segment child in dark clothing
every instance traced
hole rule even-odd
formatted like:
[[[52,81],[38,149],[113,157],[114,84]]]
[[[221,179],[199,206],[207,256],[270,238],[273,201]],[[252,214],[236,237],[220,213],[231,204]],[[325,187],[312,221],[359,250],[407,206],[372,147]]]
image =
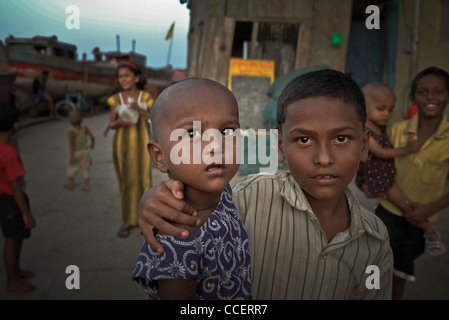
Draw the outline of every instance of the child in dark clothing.
[[[219,83],[206,79],[190,78],[174,84],[163,91],[154,102],[151,113],[153,138],[148,145],[148,151],[155,166],[161,171],[173,179],[178,179],[184,183],[185,201],[196,209],[203,222],[202,226],[188,228],[192,236],[184,240],[161,234],[156,235],[166,249],[163,255],[154,250],[145,242],[141,249],[133,276],[134,280],[140,283],[151,299],[168,299],[233,300],[252,299],[251,282],[250,259],[247,234],[232,202],[232,190],[229,183],[238,170],[237,155],[240,123],[237,102],[231,91]],[[179,149],[181,145],[182,161],[178,163]]]

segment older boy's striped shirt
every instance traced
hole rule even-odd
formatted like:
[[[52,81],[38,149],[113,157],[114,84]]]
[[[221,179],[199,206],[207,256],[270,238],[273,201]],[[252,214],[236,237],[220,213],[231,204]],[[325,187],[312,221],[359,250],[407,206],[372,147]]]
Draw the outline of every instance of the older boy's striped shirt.
[[[346,195],[351,214],[350,226],[346,231],[338,233],[328,244],[327,238],[301,189],[288,172],[282,172],[274,175],[250,175],[233,188],[233,201],[248,233],[252,265],[252,289],[253,299],[391,299],[393,261],[387,230],[382,221],[372,213],[360,205],[355,195],[347,188]]]

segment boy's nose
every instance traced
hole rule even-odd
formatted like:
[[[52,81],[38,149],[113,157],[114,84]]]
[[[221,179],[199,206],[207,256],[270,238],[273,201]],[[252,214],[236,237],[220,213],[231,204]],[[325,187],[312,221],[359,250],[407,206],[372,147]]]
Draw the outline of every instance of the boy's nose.
[[[331,147],[326,145],[320,145],[322,146],[317,146],[317,148],[315,156],[315,164],[321,166],[328,166],[334,163]]]
[[[213,132],[213,134],[209,134],[211,135],[205,139],[204,143],[206,143],[206,145],[204,148],[203,153],[207,154],[211,156],[220,155],[222,152],[222,138],[221,134],[220,134],[217,129],[217,133]]]

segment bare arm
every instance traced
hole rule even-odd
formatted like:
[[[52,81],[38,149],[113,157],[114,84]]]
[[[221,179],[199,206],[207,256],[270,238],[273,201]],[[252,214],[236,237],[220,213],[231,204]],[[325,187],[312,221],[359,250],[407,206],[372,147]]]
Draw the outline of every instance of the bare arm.
[[[421,223],[426,221],[430,217],[436,213],[441,211],[449,206],[449,193],[448,193],[436,201],[427,204],[423,204],[409,203],[413,208],[411,212],[404,215],[404,216],[411,224],[418,225]]]
[[[109,128],[114,129],[120,128],[120,127],[133,125],[133,123],[128,121],[126,121],[120,118],[117,113],[116,108],[112,106],[110,106],[110,119]]]
[[[159,290],[160,300],[196,300],[196,280],[194,279],[189,280],[185,279],[168,279],[164,280],[157,280]]]
[[[95,139],[93,134],[89,128],[88,127],[84,127],[86,128],[86,133],[89,137],[91,142],[90,147],[92,150],[94,147],[95,143]]]
[[[140,201],[139,208],[139,225],[142,233],[145,239],[152,248],[162,254],[164,249],[157,241],[154,235],[154,228],[162,233],[176,237],[186,239],[189,235],[188,231],[179,227],[174,226],[170,222],[192,226],[199,226],[201,223],[200,219],[196,217],[196,210],[186,204],[183,198],[183,184],[178,181],[169,179],[162,182],[158,185],[145,192]]]
[[[387,198],[390,201],[404,213],[404,214],[410,211],[411,211],[412,207],[410,205],[410,201],[408,197],[406,195],[395,182],[391,188],[386,192]]]
[[[369,151],[379,158],[386,159],[394,158],[396,157],[405,155],[419,151],[423,143],[421,140],[412,140],[408,141],[407,145],[403,147],[395,148],[385,148],[380,145],[374,138],[370,137],[369,144]]]
[[[129,106],[133,109],[136,110],[139,114],[139,115],[143,116],[148,119],[150,117],[150,113],[146,110],[143,109],[139,107],[138,103],[134,102]]]
[[[31,214],[30,209],[26,201],[26,199],[20,184],[19,180],[16,178],[10,182],[11,187],[14,198],[19,208],[22,213],[22,216],[25,224],[25,228],[30,229],[35,227],[36,223],[34,218]]]

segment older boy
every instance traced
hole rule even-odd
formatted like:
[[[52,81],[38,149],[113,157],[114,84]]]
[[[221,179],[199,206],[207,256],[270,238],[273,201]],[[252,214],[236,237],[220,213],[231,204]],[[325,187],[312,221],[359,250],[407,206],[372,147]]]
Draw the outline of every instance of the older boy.
[[[278,142],[280,161],[286,160],[290,171],[273,175],[251,175],[233,188],[233,201],[248,233],[252,263],[252,289],[254,299],[391,299],[392,255],[387,231],[381,220],[361,206],[348,186],[355,175],[360,161],[367,158],[369,133],[364,126],[366,115],[363,93],[353,80],[345,74],[332,70],[321,70],[302,75],[291,81],[278,99],[277,116],[279,135]],[[195,212],[181,200],[182,189],[177,182],[169,182],[144,195],[141,202],[141,218],[139,222],[144,236],[155,249],[162,249],[150,232],[154,226],[159,230],[181,237],[188,235],[186,231],[166,223],[161,217],[181,223],[195,223],[197,219],[193,217],[182,217],[181,212]]]
[[[444,113],[446,107],[449,102],[449,74],[444,70],[434,67],[429,67],[418,73],[412,81],[410,96],[410,101],[418,107],[418,114],[412,118],[395,124],[392,128],[389,137],[394,148],[405,146],[408,140],[417,138],[426,141],[419,152],[394,159],[397,172],[395,181],[402,190],[412,202],[421,203],[413,212],[403,215],[399,208],[386,199],[380,199],[375,213],[383,220],[389,231],[394,260],[393,299],[401,299],[405,289],[406,281],[415,281],[414,272],[414,261],[424,252],[425,242],[422,229],[417,224],[427,221],[437,221],[438,212],[449,206],[449,193],[443,195],[449,171],[449,123]]]

